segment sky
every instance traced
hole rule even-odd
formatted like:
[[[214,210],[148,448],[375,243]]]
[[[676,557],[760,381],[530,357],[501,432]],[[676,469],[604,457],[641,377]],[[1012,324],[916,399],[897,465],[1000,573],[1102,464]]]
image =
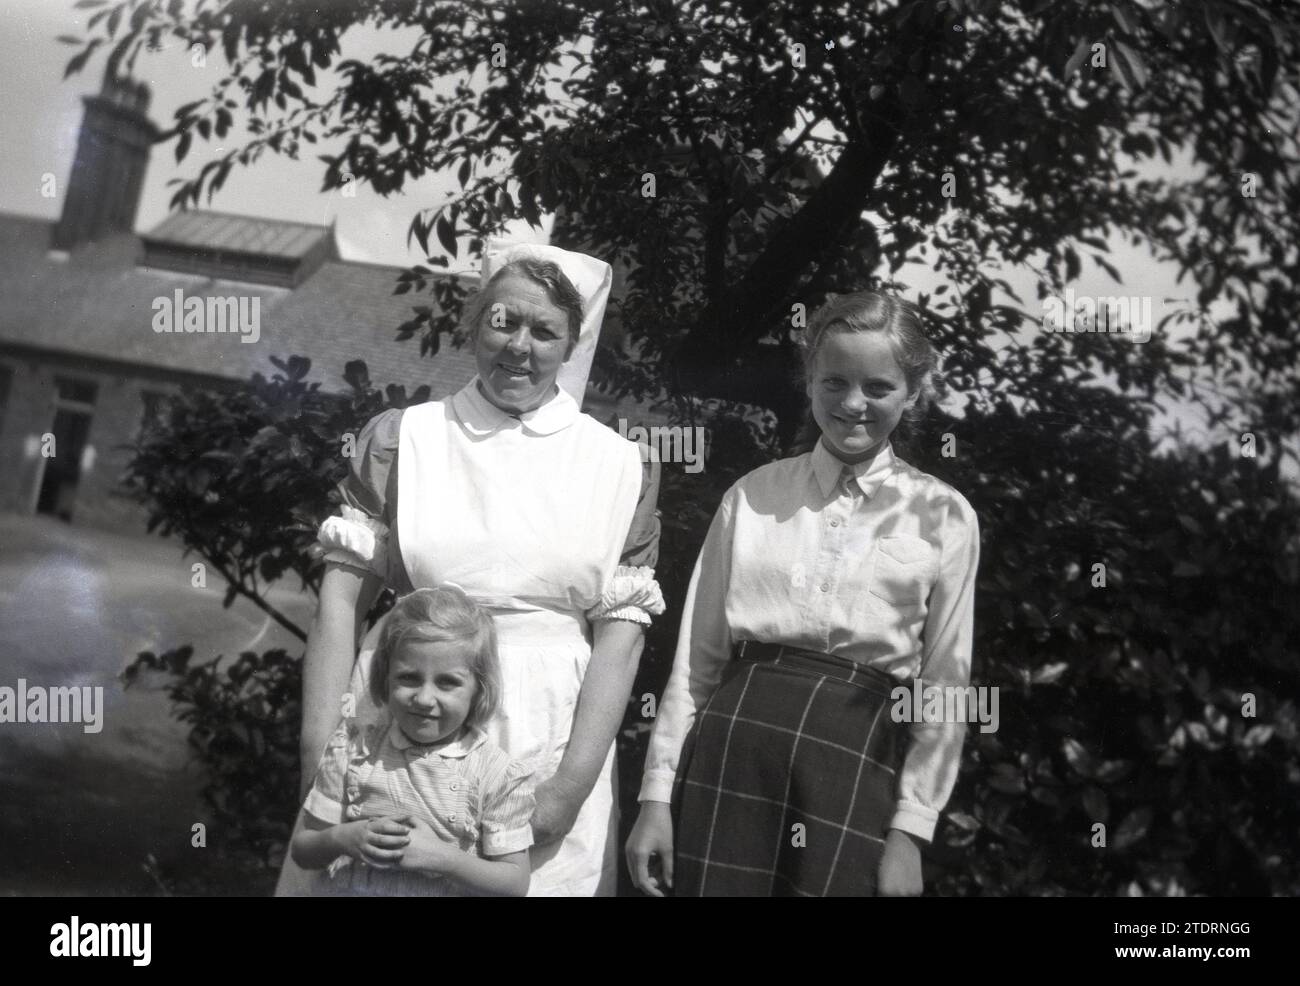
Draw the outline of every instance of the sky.
[[[73,0],[8,0],[0,9],[0,90],[5,97],[0,113],[0,212],[57,220],[82,118],[82,96],[98,91],[105,62],[101,52],[80,73],[63,80],[64,65],[79,49],[56,41],[60,34],[83,36],[89,12],[75,9]],[[320,190],[324,167],[316,156],[330,148],[315,144],[297,161],[267,152],[252,167],[234,167],[221,191],[204,208],[269,218],[319,224],[337,223],[336,234],[344,259],[405,266],[426,262],[423,252],[408,245],[405,231],[417,210],[438,205],[458,186],[450,176],[429,176],[407,186],[403,193],[385,198],[359,183],[354,198]],[[1109,259],[1124,277],[1120,285],[1086,259],[1082,278],[1072,286],[1079,295],[1139,294],[1153,298],[1156,323],[1165,304],[1186,302],[1195,292],[1195,284],[1177,282],[1177,270],[1127,242],[1113,238]],[[162,127],[171,124],[177,107],[207,95],[223,71],[220,52],[208,53],[206,66],[198,66],[174,39],[162,52],[142,54],[134,73],[152,88],[151,118]],[[137,231],[148,231],[168,216],[172,180],[195,175],[208,156],[217,156],[224,144],[197,142],[183,163],[176,164],[172,144],[158,145],[152,154],[136,224]],[[344,57],[366,59],[383,50],[398,52],[409,49],[417,34],[358,28],[344,38]],[[1204,433],[1202,414],[1192,406],[1169,403],[1164,421],[1178,420],[1191,435],[1222,441],[1228,436]],[[933,291],[942,281],[924,265],[908,265],[898,277],[919,291]],[[1000,271],[1028,305],[1034,304],[1036,275],[1026,269]],[[545,241],[548,231],[519,224],[509,232],[513,239]],[[451,270],[474,271],[478,261],[462,256],[449,262]],[[318,92],[330,87],[333,73],[318,72]],[[54,196],[42,196],[48,175],[54,175]],[[241,142],[238,121],[226,140]]]
[[[57,220],[82,118],[82,96],[99,92],[105,59],[99,51],[81,72],[63,80],[64,65],[79,49],[56,41],[59,35],[85,36],[85,19],[95,11],[76,10],[73,0],[7,0],[0,9],[0,91],[6,95],[0,114],[6,139],[0,142],[0,211]],[[383,198],[359,182],[352,198],[320,191],[325,166],[317,158],[329,145],[314,145],[296,161],[269,152],[249,168],[235,167],[221,191],[204,208],[255,216],[325,225],[334,222],[344,259],[407,266],[426,261],[421,249],[408,247],[406,234],[411,218],[420,208],[438,205],[457,186],[449,177],[439,176],[408,185],[404,193]],[[205,67],[194,66],[192,56],[172,38],[160,53],[141,53],[134,75],[151,86],[153,97],[148,115],[160,127],[172,124],[176,108],[208,95],[225,65],[220,52],[209,52]],[[184,161],[176,164],[172,142],[153,149],[136,223],[137,231],[147,231],[162,222],[169,212],[170,180],[196,175],[204,162],[236,143],[245,132],[236,124],[223,143],[196,142]],[[389,31],[354,31],[345,39],[344,56],[364,60],[379,51],[408,48],[415,35]],[[521,223],[511,238],[545,241],[546,230],[531,231]],[[55,175],[55,197],[42,197],[42,181],[46,174]],[[329,85],[334,73],[318,72],[318,91]],[[451,269],[469,269],[463,258]]]

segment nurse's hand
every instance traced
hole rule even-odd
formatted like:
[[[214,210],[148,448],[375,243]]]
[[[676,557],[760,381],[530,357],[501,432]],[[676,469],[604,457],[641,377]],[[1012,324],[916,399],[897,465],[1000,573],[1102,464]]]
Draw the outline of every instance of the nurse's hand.
[[[639,815],[625,847],[625,855],[634,884],[643,892],[654,897],[664,897],[663,888],[673,889],[673,827],[669,805],[663,802],[647,801],[642,803]]]
[[[585,800],[585,795],[574,790],[557,774],[537,786],[535,790],[535,809],[530,821],[535,845],[540,847],[564,838],[570,831],[575,823],[580,809]]]
[[[923,886],[919,843],[909,834],[899,829],[889,829],[878,873],[878,896],[919,896]]]

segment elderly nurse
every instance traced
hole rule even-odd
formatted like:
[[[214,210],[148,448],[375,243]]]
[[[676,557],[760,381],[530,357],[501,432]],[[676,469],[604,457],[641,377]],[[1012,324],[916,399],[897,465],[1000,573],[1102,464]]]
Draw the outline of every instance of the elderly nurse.
[[[485,259],[484,286],[465,312],[477,362],[477,377],[450,398],[382,413],[365,426],[341,489],[344,506],[320,528],[327,566],[305,658],[302,760],[306,784],[327,740],[350,703],[362,719],[369,651],[355,647],[361,619],[384,584],[399,593],[452,582],[491,610],[498,631],[503,682],[502,710],[486,731],[510,756],[532,768],[536,790],[530,895],[608,895],[615,889],[616,836],[613,740],[624,712],[650,617],[664,610],[653,570],[657,558],[656,473],[634,445],[578,409],[611,277],[608,264],[550,246],[493,246]]]

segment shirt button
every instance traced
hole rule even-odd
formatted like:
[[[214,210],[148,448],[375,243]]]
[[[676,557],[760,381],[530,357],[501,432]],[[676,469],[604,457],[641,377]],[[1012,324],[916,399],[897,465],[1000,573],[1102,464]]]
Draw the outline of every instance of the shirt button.
[[[348,805],[347,812],[348,816],[355,819],[361,817],[361,807],[358,805]]]
[[[455,813],[450,813],[447,817],[449,822],[455,822],[457,817]]]
[[[830,522],[830,526],[833,528],[840,526],[840,521],[837,519],[835,519]]]
[[[458,790],[459,786],[457,782],[452,782],[449,786],[450,790],[454,791]]]
[[[825,582],[820,585],[820,590],[825,593],[830,591],[830,582]]]

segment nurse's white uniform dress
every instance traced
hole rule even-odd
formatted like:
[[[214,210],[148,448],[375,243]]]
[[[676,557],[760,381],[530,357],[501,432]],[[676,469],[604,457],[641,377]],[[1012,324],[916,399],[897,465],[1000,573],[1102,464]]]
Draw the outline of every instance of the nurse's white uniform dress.
[[[579,693],[591,652],[591,622],[620,618],[646,624],[664,608],[652,567],[657,559],[657,466],[643,462],[638,447],[584,413],[562,389],[543,406],[515,418],[486,401],[475,380],[449,399],[381,413],[363,429],[350,474],[340,486],[346,506],[320,528],[327,559],[375,571],[398,593],[453,582],[492,611],[497,628],[503,679],[502,711],[486,731],[511,757],[533,767],[535,784],[553,775],[567,746]],[[532,850],[531,896],[613,894],[616,880],[617,827],[613,748],[570,834],[560,842]],[[364,687],[378,625],[363,643],[350,690],[362,719],[374,714]]]

